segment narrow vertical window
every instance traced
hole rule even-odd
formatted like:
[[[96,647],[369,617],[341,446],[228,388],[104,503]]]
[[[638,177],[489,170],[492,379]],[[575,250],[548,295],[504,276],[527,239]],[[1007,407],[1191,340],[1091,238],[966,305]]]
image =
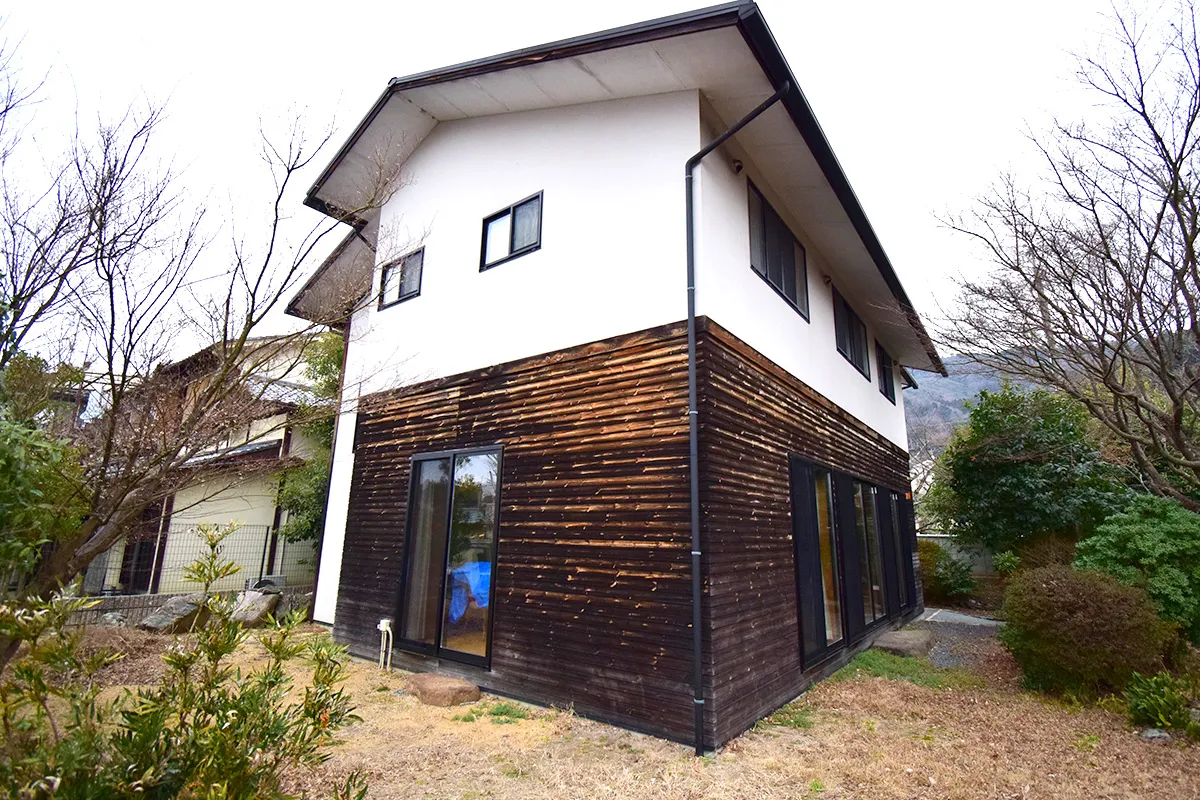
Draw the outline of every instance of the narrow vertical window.
[[[878,527],[875,510],[873,488],[855,480],[853,489],[857,531],[860,549],[860,580],[864,612],[864,623],[868,625],[885,616],[884,587],[882,572],[882,561]]]
[[[498,520],[500,452],[478,451],[414,458],[410,496],[405,569],[398,645],[417,651],[478,664],[486,664],[490,651],[491,604]]]
[[[436,643],[439,608],[438,600],[441,590],[447,527],[451,463],[448,457],[415,462],[410,502],[410,528],[407,540],[407,571],[404,589],[404,607],[399,636],[402,640],[431,646]]]
[[[420,294],[423,265],[423,248],[383,265],[381,278],[379,308],[385,308]]]
[[[823,660],[829,653],[839,647],[846,637],[842,588],[841,550],[835,513],[834,489],[831,471],[806,462],[794,455],[790,460],[794,556],[797,585],[798,617],[803,668],[807,669]]]
[[[484,219],[482,248],[480,266],[481,271],[540,248],[540,241],[542,217],[542,194],[538,193]]]
[[[498,456],[495,452],[455,456],[454,476],[441,648],[484,657],[487,653],[493,561],[495,542],[498,478]]]
[[[835,288],[833,293],[836,347],[838,351],[866,378],[870,379],[870,369],[867,334],[865,326],[846,300]]]
[[[817,525],[824,611],[826,645],[833,645],[843,638],[841,618],[837,546],[833,518],[832,488],[829,471],[819,469],[814,471],[814,493],[816,501]]]
[[[809,311],[808,298],[806,256],[805,248],[796,240],[787,225],[752,183],[748,183],[748,194],[750,258],[752,268],[807,320]]]
[[[901,610],[910,607],[907,577],[906,573],[912,570],[911,558],[907,559],[905,555],[909,549],[905,546],[905,537],[899,509],[898,496],[897,492],[888,492],[888,499],[891,510],[893,545],[893,551],[895,555],[895,565],[899,598]]]
[[[889,353],[876,341],[876,357],[878,373],[879,390],[891,403],[896,404],[895,383],[893,363]]]

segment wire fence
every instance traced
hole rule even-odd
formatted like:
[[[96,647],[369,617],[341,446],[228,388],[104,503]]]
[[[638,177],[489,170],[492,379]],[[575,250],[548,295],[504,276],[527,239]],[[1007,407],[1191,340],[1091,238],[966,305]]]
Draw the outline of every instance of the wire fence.
[[[186,577],[187,567],[208,552],[207,545],[198,532],[199,524],[176,523],[156,535],[152,532],[129,538],[116,544],[91,566],[85,579],[85,590],[90,594],[119,595],[176,594],[196,591],[202,587]],[[220,545],[220,556],[238,565],[238,572],[210,587],[215,591],[233,591],[270,585],[280,588],[312,585],[315,577],[316,555],[312,542],[291,542],[278,535],[278,531],[267,525],[240,525]]]

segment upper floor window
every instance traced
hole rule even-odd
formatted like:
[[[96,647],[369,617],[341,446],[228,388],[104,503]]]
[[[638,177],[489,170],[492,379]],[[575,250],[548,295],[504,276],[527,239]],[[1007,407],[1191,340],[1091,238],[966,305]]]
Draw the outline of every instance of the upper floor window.
[[[423,247],[413,252],[385,264],[382,269],[379,308],[385,308],[420,294],[421,281],[423,266]]]
[[[484,219],[480,271],[484,270],[540,248],[542,193],[540,192]]]
[[[893,361],[882,345],[876,342],[876,357],[878,368],[879,391],[890,401],[894,404],[896,403],[895,384]]]
[[[748,182],[749,198],[749,221],[751,266],[807,320],[809,313],[805,248],[795,239],[790,230],[753,184]]]
[[[835,288],[833,294],[834,308],[835,333],[837,350],[869,380],[870,372],[868,342],[865,325],[846,301]]]

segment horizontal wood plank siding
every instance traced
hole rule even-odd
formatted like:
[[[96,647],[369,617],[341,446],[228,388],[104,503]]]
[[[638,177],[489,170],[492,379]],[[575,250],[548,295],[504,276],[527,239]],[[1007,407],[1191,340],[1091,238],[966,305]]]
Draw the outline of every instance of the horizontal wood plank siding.
[[[706,615],[713,672],[713,739],[720,744],[794,697],[831,667],[801,672],[796,583],[791,526],[788,454],[795,454],[903,492],[909,489],[907,454],[710,320],[701,324],[698,349],[698,378],[700,390],[700,447],[703,535],[707,580]]]
[[[502,444],[503,454],[491,671],[396,652],[398,665],[462,674],[491,690],[547,704],[571,704],[583,714],[677,739],[692,738],[687,384],[685,328],[678,324],[361,399],[359,408],[354,469],[334,636],[358,654],[372,658],[378,651],[377,620],[396,615],[400,595],[410,458],[416,453]]]

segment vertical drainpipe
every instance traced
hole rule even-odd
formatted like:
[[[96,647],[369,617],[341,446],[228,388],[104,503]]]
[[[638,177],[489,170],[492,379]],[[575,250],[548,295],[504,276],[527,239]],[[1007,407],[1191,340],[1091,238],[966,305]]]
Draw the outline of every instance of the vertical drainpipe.
[[[687,268],[687,346],[691,550],[694,717],[694,739],[696,756],[704,755],[703,723],[704,707],[702,664],[702,596],[699,469],[698,464],[698,398],[696,364],[696,324],[693,171],[700,161],[783,97],[790,89],[790,82],[785,80],[775,93],[687,160],[685,170],[686,254]]]

